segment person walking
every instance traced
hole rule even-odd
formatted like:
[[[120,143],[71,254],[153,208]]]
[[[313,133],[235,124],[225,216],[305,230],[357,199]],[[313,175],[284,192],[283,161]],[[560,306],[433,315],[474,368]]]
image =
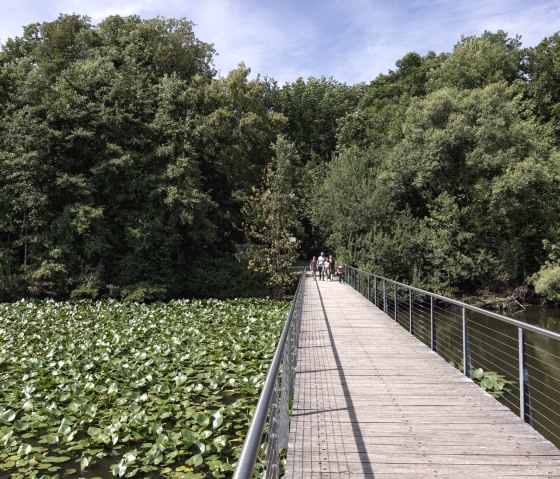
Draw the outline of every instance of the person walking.
[[[316,257],[314,255],[310,263],[310,269],[312,274],[312,278],[316,281],[317,261]]]
[[[325,278],[326,276],[326,280],[331,281],[331,276],[332,272],[331,269],[331,265],[330,258],[326,258],[323,264],[323,273]]]
[[[335,261],[332,255],[329,255],[330,271],[330,279],[333,279],[336,269],[335,265]]]
[[[344,284],[346,283],[345,278],[345,266],[344,264],[340,264],[337,269],[337,273],[339,277],[339,283]]]
[[[324,268],[323,268],[325,260],[326,259],[323,252],[321,252],[321,253],[317,260],[317,266],[319,273],[319,278],[320,280],[324,280]]]

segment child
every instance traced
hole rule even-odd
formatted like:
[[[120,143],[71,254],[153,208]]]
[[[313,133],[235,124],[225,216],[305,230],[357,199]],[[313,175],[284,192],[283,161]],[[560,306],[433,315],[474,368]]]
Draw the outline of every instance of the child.
[[[340,264],[338,267],[337,271],[339,278],[339,283],[345,283],[345,268],[344,264]]]

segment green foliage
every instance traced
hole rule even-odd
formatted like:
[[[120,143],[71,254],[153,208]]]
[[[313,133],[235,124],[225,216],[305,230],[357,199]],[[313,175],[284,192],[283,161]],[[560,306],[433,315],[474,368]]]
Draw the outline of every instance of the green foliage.
[[[515,381],[509,380],[504,376],[492,371],[485,371],[481,368],[471,369],[471,377],[474,381],[494,398],[500,398],[512,390],[508,388],[508,385],[514,385],[518,383]]]
[[[295,142],[301,155],[305,162],[311,161],[315,164],[319,164],[329,161],[336,148],[337,121],[354,110],[359,102],[364,85],[349,86],[340,83],[333,79],[311,77],[306,81],[299,77],[294,83],[287,83],[280,92],[280,98],[282,111],[288,119],[287,134],[290,139]]]
[[[524,71],[531,80],[523,85],[523,90],[528,98],[528,104],[531,115],[544,125],[553,139],[556,146],[560,146],[560,32],[544,39],[539,45],[528,50],[524,67]]]
[[[233,256],[239,244],[247,244],[244,258],[273,281],[255,290],[256,295],[288,287],[287,268],[301,246],[286,239],[295,236],[305,250],[327,247],[346,262],[446,294],[524,280],[542,265],[542,240],[557,241],[555,219],[560,214],[558,101],[560,89],[558,33],[547,38],[536,47],[523,51],[519,39],[500,31],[461,39],[450,54],[409,52],[396,62],[396,68],[369,83],[350,86],[325,78],[298,79],[279,88],[273,79],[249,79],[250,71],[244,64],[218,79],[212,65],[213,47],[197,39],[189,20],[110,16],[94,27],[86,16],[62,15],[54,21],[28,25],[20,37],[6,41],[0,55],[0,301],[23,296],[83,298],[113,296],[147,301],[191,295],[247,295],[258,279],[221,260]],[[556,269],[544,268],[539,289],[555,295]]]
[[[560,243],[552,243],[548,240],[543,241],[544,248],[548,255],[545,263],[541,266],[540,270],[531,277],[530,280],[534,285],[536,293],[543,295],[548,298],[555,301],[560,301]]]
[[[548,148],[547,140],[540,140],[540,127],[524,119],[515,87],[500,83],[469,89],[441,88],[424,96],[391,98],[381,94],[387,87],[388,78],[381,78],[381,83],[373,82],[363,109],[341,121],[341,143],[346,145],[327,171],[326,177],[316,186],[313,208],[316,227],[327,239],[329,245],[352,262],[393,278],[414,281],[415,285],[446,294],[453,294],[471,287],[519,279],[537,268],[541,238],[548,233],[559,206],[554,157]],[[382,118],[390,110],[393,116]]]
[[[493,33],[487,31],[479,37],[463,37],[443,64],[430,75],[429,88],[432,91],[446,87],[452,87],[462,89],[468,89],[481,88],[492,83],[501,82],[513,83],[520,75],[523,53],[520,48],[520,37],[509,38],[505,32],[500,31]]]
[[[297,237],[301,234],[301,225],[298,219],[301,209],[299,201],[294,192],[295,174],[294,166],[299,160],[294,144],[289,142],[284,136],[280,136],[274,146],[275,154],[274,161],[267,166],[262,188],[253,187],[253,194],[246,199],[242,210],[245,218],[245,231],[248,242],[238,251],[238,257],[247,262],[250,269],[267,274],[269,286],[273,289],[275,296],[280,297],[293,286],[294,280],[291,268],[297,258],[301,242]]]
[[[0,332],[0,366],[2,370],[2,387],[0,393],[0,474],[36,478],[48,471],[71,478],[115,475],[119,477],[225,477],[230,475],[235,465],[288,310],[288,303],[253,299],[226,301],[175,301],[150,305],[116,301],[38,302],[21,301],[11,304],[0,304],[3,326]]]
[[[112,295],[127,298],[153,300],[189,293],[189,279],[195,271],[193,264],[229,254],[243,238],[239,231],[241,202],[237,198],[257,182],[273,142],[286,119],[269,107],[276,87],[268,81],[248,80],[249,70],[242,65],[224,78],[214,80],[211,46],[195,39],[190,21],[111,16],[93,27],[85,16],[61,15],[56,21],[28,26],[23,37],[8,41],[0,56],[0,82],[6,87],[0,100],[0,167],[4,173],[0,179],[0,298],[11,298],[23,295],[65,297],[97,297]]]

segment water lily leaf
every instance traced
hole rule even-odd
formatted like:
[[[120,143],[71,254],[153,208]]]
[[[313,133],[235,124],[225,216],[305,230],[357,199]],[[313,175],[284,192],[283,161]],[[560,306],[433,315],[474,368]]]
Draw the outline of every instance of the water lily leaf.
[[[28,424],[24,422],[19,420],[15,420],[13,423],[13,428],[16,430],[20,431],[24,431],[28,429],[29,427],[29,425]]]
[[[207,415],[203,414],[197,414],[195,418],[196,422],[201,426],[206,426],[210,424],[210,419]]]
[[[110,468],[111,472],[114,476],[123,477],[125,474],[127,469],[127,465],[122,463],[111,465]]]
[[[69,461],[72,458],[68,456],[48,456],[43,459],[44,462],[55,463],[60,463]]]
[[[47,443],[52,445],[58,443],[60,440],[59,436],[54,434],[48,434],[45,438]]]
[[[201,465],[204,461],[204,460],[201,454],[196,454],[187,460],[186,463],[192,465],[196,467]]]
[[[23,456],[30,454],[32,451],[33,447],[29,444],[22,443],[19,448],[18,451],[18,455]]]
[[[8,409],[0,413],[0,421],[6,423],[13,422],[16,417],[16,413],[13,409]]]
[[[198,448],[201,454],[205,452],[206,450],[206,445],[203,443],[199,441],[195,441],[194,445]]]
[[[182,429],[184,430],[181,430],[181,434],[183,441],[184,444],[187,448],[191,446],[198,438],[198,436],[191,431],[186,429]]]
[[[220,426],[223,422],[223,415],[221,411],[219,411],[213,415],[214,420],[213,421],[212,426],[214,429]]]
[[[225,435],[220,435],[213,439],[212,443],[219,449],[223,448],[226,446],[227,440],[227,436]]]

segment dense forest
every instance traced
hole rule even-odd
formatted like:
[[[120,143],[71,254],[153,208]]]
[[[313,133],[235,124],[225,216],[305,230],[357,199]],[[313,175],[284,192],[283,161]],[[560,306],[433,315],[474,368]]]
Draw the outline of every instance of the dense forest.
[[[61,15],[56,21],[28,25],[19,37],[7,40],[0,53],[0,301],[26,297],[82,298],[112,297],[147,300],[181,297],[267,294],[267,288],[283,284],[273,274],[297,252],[315,254],[323,247],[347,263],[436,292],[451,294],[530,282],[550,298],[560,299],[560,32],[552,35],[533,48],[523,48],[520,39],[499,31],[460,39],[451,53],[408,54],[396,61],[396,68],[366,84],[347,85],[328,78],[301,78],[280,87],[273,78],[252,77],[244,64],[221,78],[213,68],[214,47],[197,39],[189,20],[111,16],[96,25],[80,15]]]

